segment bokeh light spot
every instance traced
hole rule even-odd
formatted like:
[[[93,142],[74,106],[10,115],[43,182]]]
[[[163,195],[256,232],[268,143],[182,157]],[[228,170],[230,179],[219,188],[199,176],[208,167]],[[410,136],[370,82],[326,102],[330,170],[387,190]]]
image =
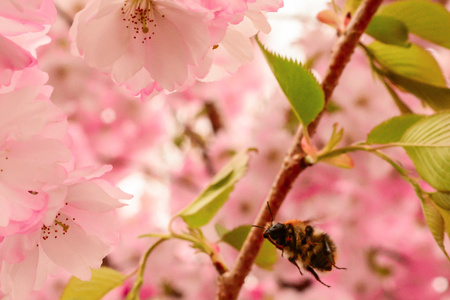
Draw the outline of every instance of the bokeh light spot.
[[[443,277],[435,277],[432,282],[432,286],[435,291],[439,293],[443,293],[444,292],[448,289],[449,283],[447,279]]]

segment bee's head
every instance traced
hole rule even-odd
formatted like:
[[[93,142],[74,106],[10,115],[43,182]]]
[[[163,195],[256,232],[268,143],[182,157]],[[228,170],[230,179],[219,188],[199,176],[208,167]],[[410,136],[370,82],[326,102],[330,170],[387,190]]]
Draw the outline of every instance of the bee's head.
[[[287,229],[285,225],[281,223],[277,223],[266,229],[263,235],[264,237],[277,246],[284,246],[286,242],[286,235]]]

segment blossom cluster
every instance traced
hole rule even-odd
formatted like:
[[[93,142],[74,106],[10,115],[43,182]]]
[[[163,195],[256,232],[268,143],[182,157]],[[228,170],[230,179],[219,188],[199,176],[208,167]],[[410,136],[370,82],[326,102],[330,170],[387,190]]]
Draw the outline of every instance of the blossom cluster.
[[[36,52],[38,46],[44,45],[50,41],[47,32],[56,20],[56,10],[52,0],[35,0],[31,1],[1,1],[0,8],[0,166],[0,292],[2,299],[29,299],[30,292],[43,287],[48,275],[56,275],[63,269],[84,280],[90,279],[90,268],[98,268],[118,239],[117,223],[114,209],[124,205],[118,200],[130,197],[100,177],[112,168],[90,166],[78,167],[72,151],[72,140],[68,132],[68,124],[66,116],[50,99],[53,87],[46,85],[49,76],[39,68]]]
[[[124,205],[118,200],[130,197],[100,177],[116,178],[132,151],[153,143],[161,132],[164,115],[152,108],[143,110],[116,89],[99,72],[90,74],[84,66],[80,67],[84,75],[73,73],[76,62],[67,67],[61,66],[72,58],[55,54],[70,34],[72,54],[83,57],[84,63],[112,76],[113,81],[143,98],[164,90],[170,92],[185,89],[199,79],[214,80],[234,71],[253,58],[253,46],[249,38],[258,31],[268,32],[271,28],[262,12],[275,11],[283,4],[281,0],[261,1],[162,1],[136,0],[106,1],[94,0],[83,3],[72,1],[64,4],[85,4],[84,9],[75,15],[69,32],[57,22],[57,12],[53,0],[34,0],[30,1],[3,1],[0,5],[0,109],[2,116],[0,123],[0,209],[0,295],[7,299],[28,299],[31,292],[42,289],[47,279],[63,270],[83,280],[90,279],[90,269],[100,267],[102,260],[118,241],[119,230],[114,209]],[[93,167],[104,162],[113,164],[116,168],[112,175],[106,173],[111,170],[111,166]],[[97,103],[84,105],[97,93]]]
[[[88,65],[110,74],[115,82],[124,86],[134,94],[145,98],[161,91],[179,91],[193,85],[197,79],[213,80],[221,77],[225,74],[235,72],[239,66],[253,59],[253,48],[249,38],[258,31],[269,32],[271,28],[262,12],[276,11],[282,4],[281,0],[260,1],[253,0],[219,1],[119,0],[108,1],[90,0],[82,11],[77,14],[70,32],[73,43],[72,50],[75,55],[81,56]]]

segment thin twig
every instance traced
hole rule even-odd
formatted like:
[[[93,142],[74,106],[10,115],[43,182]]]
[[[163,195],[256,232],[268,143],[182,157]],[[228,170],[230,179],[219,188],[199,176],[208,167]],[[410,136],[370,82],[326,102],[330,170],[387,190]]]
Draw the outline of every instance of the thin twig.
[[[197,146],[201,151],[202,157],[207,171],[210,176],[214,176],[216,172],[213,166],[212,159],[211,161],[206,143],[200,135],[193,131],[189,125],[187,125],[186,124],[184,134],[190,139],[194,146]]]
[[[332,56],[330,65],[322,83],[322,87],[325,97],[325,107],[328,102],[336,86],[343,71],[368,24],[383,0],[365,0],[360,6],[348,26],[348,28],[339,39],[334,47],[335,51]],[[278,174],[268,195],[262,206],[254,224],[262,226],[270,221],[271,217],[265,202],[269,201],[272,212],[275,216],[293,183],[300,173],[304,171],[307,167],[304,161],[305,154],[301,148],[302,132],[300,127],[294,138],[294,142],[286,156],[281,169]],[[253,227],[248,236],[240,252],[234,267],[230,272],[227,272],[218,278],[218,288],[217,299],[237,299],[238,295],[246,277],[249,273],[263,241],[263,237],[259,228]],[[315,132],[322,115],[323,110],[319,115],[308,127],[309,135],[313,136]]]

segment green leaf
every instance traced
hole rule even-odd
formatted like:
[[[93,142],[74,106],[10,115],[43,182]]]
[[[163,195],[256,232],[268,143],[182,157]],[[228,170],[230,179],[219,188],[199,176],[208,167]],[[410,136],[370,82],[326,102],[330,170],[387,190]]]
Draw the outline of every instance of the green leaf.
[[[409,46],[408,37],[408,27],[401,21],[392,17],[381,15],[376,15],[371,21],[369,25],[366,30],[366,33],[382,43],[395,45],[402,46]]]
[[[401,87],[407,91],[411,93],[429,105],[433,110],[437,111],[446,110],[450,109],[450,89],[445,87],[439,87],[434,85],[423,83],[417,80],[411,79],[404,76],[399,75],[393,72],[387,72],[382,74],[382,75],[387,77],[390,81],[396,85]]]
[[[333,130],[330,138],[326,145],[317,153],[317,161],[319,161],[335,166],[347,169],[353,168],[354,164],[352,159],[349,155],[345,153],[331,157],[327,157],[323,158],[322,156],[326,156],[329,153],[335,149],[340,142],[343,136],[343,129],[338,130],[338,125],[336,122],[333,126]],[[304,147],[305,152],[309,153],[307,152]]]
[[[446,192],[434,192],[436,193],[431,193],[429,194],[433,202],[439,207],[446,210],[450,210],[450,193]]]
[[[439,211],[432,203],[425,199],[422,202],[422,207],[426,222],[435,240],[448,259],[450,259],[446,251],[445,247],[443,243],[444,239],[444,229],[445,227],[444,220]]]
[[[410,114],[409,115],[405,115],[394,117],[388,120],[383,122],[372,129],[367,138],[366,144],[386,144],[399,142],[407,129],[425,116]]]
[[[215,224],[215,228],[216,232],[220,239],[222,239],[223,236],[228,232],[230,231],[225,227],[219,224]]]
[[[450,24],[450,13],[441,5],[430,1],[414,0],[410,0],[406,1],[397,1],[382,7],[377,14],[379,16],[385,16],[394,18],[404,23],[408,28],[410,32],[425,39],[447,48],[450,48],[450,36],[449,32]]]
[[[92,270],[92,276],[90,281],[83,281],[75,277],[72,277],[64,289],[60,300],[77,300],[81,299],[86,300],[98,300],[100,299],[113,289],[123,284],[123,283],[128,277],[113,269],[104,267]]]
[[[441,110],[450,109],[450,90],[446,86],[445,80],[442,74],[440,67],[430,53],[416,45],[412,45],[408,48],[384,44],[379,42],[375,42],[365,48],[369,56],[379,63],[381,68],[373,68],[378,74],[387,78],[394,84],[413,94],[427,103],[432,108],[437,111]]]
[[[324,158],[319,160],[319,161],[338,167],[346,169],[350,169],[354,167],[354,163],[353,160],[350,155],[346,154],[342,154],[337,156]]]
[[[444,223],[444,227],[447,234],[450,238],[450,193],[446,192],[437,192],[433,193],[428,194],[435,205],[435,206],[439,212],[442,218]],[[443,253],[447,254],[445,251]],[[447,256],[449,259],[450,261],[450,258]]]
[[[334,124],[333,125],[333,130],[331,136],[329,140],[323,149],[321,149],[320,153],[326,153],[335,149],[342,139],[343,135],[343,128],[341,128],[338,132],[338,124],[336,123]]]
[[[444,221],[444,227],[447,234],[447,237],[450,233],[450,211],[446,209],[441,208],[443,207],[436,206],[436,207],[440,213]]]
[[[276,248],[272,244],[266,240],[264,240],[263,244],[256,258],[255,263],[260,267],[264,269],[270,270],[276,262],[277,260]],[[251,227],[250,225],[245,225],[232,229],[234,230],[229,231],[223,235],[221,240],[239,251],[243,244],[250,231]],[[263,229],[260,230],[263,231]],[[263,234],[263,232],[260,233]]]
[[[444,223],[444,227],[446,231],[448,236],[450,237],[450,193],[446,192],[436,192],[434,193],[430,193],[429,195],[431,199],[440,213],[443,219]]]
[[[306,126],[314,120],[324,106],[324,96],[323,91],[313,74],[300,63],[291,59],[285,58],[268,50],[266,50],[258,40],[258,43],[281,88],[286,96],[296,114],[303,126]]]
[[[446,87],[446,82],[439,65],[431,54],[424,49],[412,43],[409,47],[403,47],[385,44],[376,41],[367,46],[367,49],[375,59],[381,66],[384,71],[388,70],[402,76],[424,83],[440,87]]]
[[[342,107],[338,105],[335,101],[331,100],[330,100],[325,108],[327,113],[333,113],[338,112],[342,110]]]
[[[417,171],[421,176],[427,182],[438,191],[450,191],[450,112],[444,112],[423,118],[407,129],[400,141],[414,164]]]
[[[248,153],[251,149],[244,152],[239,153],[232,158],[229,163],[220,170],[212,180],[212,181],[202,192],[199,196],[178,214],[190,227],[200,227],[206,225],[227,200],[237,181],[245,175],[249,159]]]

